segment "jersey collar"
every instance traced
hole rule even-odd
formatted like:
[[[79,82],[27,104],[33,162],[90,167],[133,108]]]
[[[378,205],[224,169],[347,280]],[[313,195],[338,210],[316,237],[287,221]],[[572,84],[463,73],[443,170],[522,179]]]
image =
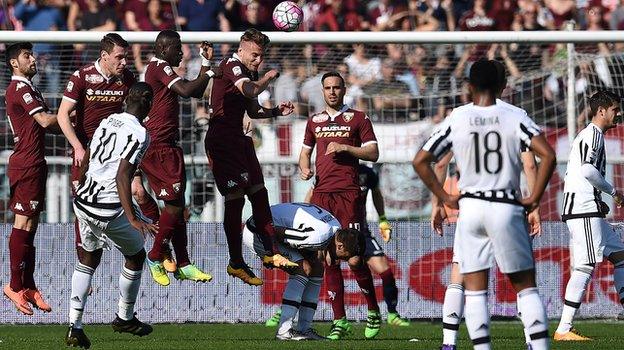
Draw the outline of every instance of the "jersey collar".
[[[241,62],[243,61],[241,60],[239,55],[237,53],[233,53],[232,57],[237,60]]]
[[[325,112],[330,118],[333,121],[336,117],[340,115],[349,109],[349,106],[345,104],[343,104],[342,108],[333,115],[326,109]]]
[[[591,122],[588,124],[592,126],[596,129],[601,133],[603,133],[603,130],[598,126],[592,122]]]
[[[32,89],[33,85],[32,82],[28,79],[24,77],[20,76],[12,75],[11,78],[11,80],[15,80],[27,83]]]
[[[110,79],[114,77],[115,76],[106,76],[103,71],[99,63],[99,59],[95,61],[94,65],[96,70],[100,75],[106,79],[107,83],[108,83]]]

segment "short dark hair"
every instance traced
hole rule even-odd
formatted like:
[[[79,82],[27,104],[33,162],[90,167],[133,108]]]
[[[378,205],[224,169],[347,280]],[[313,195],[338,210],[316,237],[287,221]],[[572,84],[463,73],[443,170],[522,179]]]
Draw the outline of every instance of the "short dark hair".
[[[117,33],[108,33],[101,39],[100,44],[100,52],[105,51],[110,54],[113,50],[115,45],[124,48],[128,48],[130,44]]]
[[[504,64],[497,60],[491,60],[490,62],[493,64],[497,71],[497,78],[498,84],[496,90],[497,93],[505,88],[507,84],[507,78],[506,69]]]
[[[491,61],[484,59],[480,59],[472,64],[469,75],[469,81],[472,86],[478,91],[487,91],[491,92],[496,93],[499,86],[498,78],[499,74],[496,67]]]
[[[252,42],[264,49],[269,45],[270,41],[269,37],[258,30],[254,28],[250,28],[245,31],[240,38],[240,42]]]
[[[329,78],[330,77],[338,77],[341,81],[342,86],[344,87],[345,85],[345,81],[344,79],[339,72],[335,71],[325,73],[321,78],[321,82],[323,86],[325,79]]]
[[[337,230],[335,234],[337,241],[343,244],[346,251],[353,256],[359,256],[364,254],[365,248],[365,241],[362,233],[358,230],[351,228]]]
[[[8,46],[5,53],[5,60],[7,67],[12,74],[13,68],[10,63],[10,59],[17,59],[21,52],[24,50],[32,51],[33,47],[32,43],[28,42],[18,42]]]
[[[125,102],[127,106],[134,105],[145,105],[147,99],[153,99],[153,90],[151,86],[147,83],[143,82],[137,82],[129,89],[128,94]]]
[[[595,93],[589,98],[589,103],[591,111],[591,116],[594,117],[597,113],[600,107],[607,109],[614,105],[619,105],[621,101],[621,97],[615,93],[611,91],[605,90],[600,90]]]

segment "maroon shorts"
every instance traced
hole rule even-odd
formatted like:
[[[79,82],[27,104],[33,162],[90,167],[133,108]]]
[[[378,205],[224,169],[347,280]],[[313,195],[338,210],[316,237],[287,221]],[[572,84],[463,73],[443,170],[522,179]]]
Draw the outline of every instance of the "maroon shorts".
[[[46,190],[47,172],[47,164],[26,168],[19,168],[17,169],[9,167],[7,174],[9,178],[10,188],[10,199],[9,208],[16,214],[23,215],[29,217],[37,216],[44,208],[44,202]]]
[[[237,136],[226,140],[216,140],[207,138],[205,142],[206,152],[209,158],[217,187],[220,193],[224,196],[234,189],[243,189],[260,184],[264,184],[264,180],[259,162],[256,155],[252,139],[245,136]]]
[[[361,231],[360,207],[361,203],[359,193],[358,191],[346,192],[330,192],[326,193],[313,191],[313,192],[310,202],[332,213],[338,220],[343,228],[354,228]]]
[[[186,179],[184,157],[182,149],[176,146],[162,145],[158,145],[152,146],[150,145],[140,165],[141,170],[147,177],[150,186],[159,200],[168,201],[184,198]]]

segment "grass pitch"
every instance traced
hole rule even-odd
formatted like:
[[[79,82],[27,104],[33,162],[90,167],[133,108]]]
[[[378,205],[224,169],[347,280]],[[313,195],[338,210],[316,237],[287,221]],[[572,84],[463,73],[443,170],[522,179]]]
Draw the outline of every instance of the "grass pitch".
[[[384,324],[378,337],[374,340],[364,340],[364,324],[355,324],[354,333],[343,341],[331,342],[280,342],[273,340],[275,329],[256,324],[156,324],[151,335],[141,338],[125,334],[114,333],[109,325],[87,325],[85,331],[92,341],[92,349],[174,350],[191,349],[227,350],[284,349],[354,349],[358,350],[373,349],[424,349],[431,350],[438,349],[441,343],[441,323],[414,322],[408,327],[391,327]],[[59,325],[0,325],[0,349],[22,350],[31,349],[41,350],[48,349],[64,349],[64,337],[67,327]],[[624,349],[624,335],[622,322],[604,320],[579,322],[575,325],[582,333],[595,339],[588,343],[553,343],[552,349]],[[492,335],[494,348],[507,350],[526,349],[520,321],[493,322]],[[458,349],[472,349],[465,327],[461,326]],[[330,326],[327,322],[314,325],[320,334],[327,334]],[[555,324],[551,323],[550,333],[554,332]]]

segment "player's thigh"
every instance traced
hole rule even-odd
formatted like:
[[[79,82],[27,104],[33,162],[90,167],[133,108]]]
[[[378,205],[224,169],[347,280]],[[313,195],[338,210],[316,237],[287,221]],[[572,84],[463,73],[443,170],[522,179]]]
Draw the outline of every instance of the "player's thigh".
[[[486,204],[490,203],[482,200],[467,198],[460,199],[460,209],[456,228],[454,246],[454,252],[457,256],[460,266],[461,273],[469,273],[491,268],[493,264],[493,248],[492,243],[485,230],[484,223],[484,212],[489,209]]]
[[[566,221],[570,235],[570,249],[573,266],[578,266],[602,262],[605,249],[602,229],[612,230],[605,221],[606,226],[601,223],[605,220],[601,218],[575,218]]]
[[[496,215],[491,215],[485,226],[488,235],[493,245],[495,258],[500,271],[506,274],[515,273],[522,271],[530,270],[534,268],[534,261],[531,242],[528,230],[525,211],[522,206],[504,203],[490,203],[490,209],[486,212],[491,213],[496,213]]]
[[[383,258],[385,260],[385,254],[383,249],[376,239],[372,235],[369,231],[368,233],[364,233],[365,244],[365,248],[364,257],[370,262],[371,258],[372,260],[377,261],[380,259],[372,259],[375,258]]]
[[[253,143],[249,137],[235,137],[227,140],[206,140],[206,150],[210,161],[215,182],[220,193],[224,196],[233,191],[238,190],[245,189],[252,185],[260,183],[264,183],[260,166],[253,148]]]
[[[141,163],[141,170],[146,175],[149,185],[159,200],[168,201],[183,200],[186,186],[186,176],[184,158],[182,149],[178,147],[158,147],[153,149],[149,149]]]
[[[47,176],[47,166],[41,166],[39,167],[33,167],[22,169],[15,169],[9,168],[7,172],[9,178],[10,190],[10,197],[9,206],[10,210],[16,214],[31,218],[39,215],[44,208]]]
[[[78,232],[80,239],[80,247],[88,252],[93,252],[97,250],[109,247],[102,227],[105,225],[98,225],[97,223],[93,222],[89,215],[74,205],[74,212],[77,218],[78,228]]]
[[[340,223],[342,228],[354,228],[360,231],[361,227],[361,219],[359,216],[359,197],[357,191],[345,192],[340,192],[326,193],[314,191],[311,199],[311,203],[317,205],[333,214]]]
[[[602,240],[604,246],[603,255],[604,257],[608,257],[610,261],[617,262],[623,260],[624,256],[624,243],[621,239],[619,234],[615,231],[614,227],[605,220],[601,219],[595,221],[601,226]]]
[[[125,213],[110,222],[105,231],[106,236],[110,239],[118,250],[125,256],[134,256],[143,249],[145,242],[142,234],[130,224]]]

